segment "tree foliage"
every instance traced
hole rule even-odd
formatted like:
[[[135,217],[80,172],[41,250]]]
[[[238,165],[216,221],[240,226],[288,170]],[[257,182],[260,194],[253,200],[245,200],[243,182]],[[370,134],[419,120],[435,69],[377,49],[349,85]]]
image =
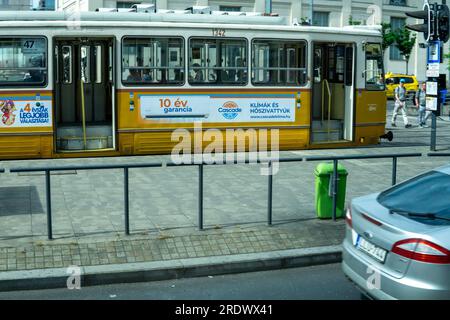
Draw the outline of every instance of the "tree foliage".
[[[389,47],[393,44],[396,42],[395,34],[392,30],[391,25],[390,23],[383,23],[381,24],[382,28],[382,48],[383,52]]]
[[[402,29],[399,29],[394,32],[395,40],[395,44],[400,51],[401,54],[405,56],[406,60],[409,60],[410,55],[415,44],[416,39],[416,35],[411,33],[408,29],[404,28],[400,28]]]
[[[362,23],[362,22],[357,20],[353,20],[353,18],[350,14],[349,19],[349,25],[361,25]]]
[[[405,57],[406,65],[406,73],[408,73],[408,66],[409,60],[412,50],[414,47],[416,39],[416,35],[411,33],[409,30],[404,27],[394,31],[395,42],[395,46],[399,49],[400,53]]]
[[[450,53],[446,53],[448,54],[444,54],[443,56],[445,59],[449,59],[447,61],[447,70],[450,70]]]

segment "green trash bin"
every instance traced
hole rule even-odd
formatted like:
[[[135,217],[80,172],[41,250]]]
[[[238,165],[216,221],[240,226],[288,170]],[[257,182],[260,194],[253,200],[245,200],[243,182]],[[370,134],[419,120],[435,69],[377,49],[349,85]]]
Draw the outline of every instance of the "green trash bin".
[[[321,219],[327,219],[332,218],[333,213],[332,212],[333,208],[332,189],[333,163],[320,163],[316,168],[314,173],[315,175],[315,201],[317,217]],[[340,164],[338,164],[338,189],[336,205],[336,218],[342,217],[344,212],[346,185],[346,179],[348,174],[345,168]]]

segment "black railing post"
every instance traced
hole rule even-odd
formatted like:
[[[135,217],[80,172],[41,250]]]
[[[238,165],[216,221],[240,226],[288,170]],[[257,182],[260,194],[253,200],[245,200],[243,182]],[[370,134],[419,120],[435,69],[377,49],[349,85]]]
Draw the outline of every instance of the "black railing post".
[[[339,160],[335,159],[333,161],[333,183],[332,204],[333,204],[332,211],[332,215],[333,221],[336,221],[337,198],[338,192],[338,161]]]
[[[272,224],[272,211],[273,185],[272,165],[272,161],[269,160],[268,165],[268,225],[271,226]]]
[[[436,125],[437,127],[436,120],[436,115],[433,111],[431,115],[432,116],[431,121],[431,132],[430,151],[436,151],[436,131],[437,133]]]
[[[51,240],[53,239],[52,226],[52,219],[51,198],[51,187],[50,172],[49,170],[45,170],[46,186],[46,191],[47,211],[47,225],[48,239]]]
[[[396,184],[397,172],[397,157],[393,157],[392,160],[393,158],[392,167],[392,185],[395,185]]]
[[[124,167],[124,200],[125,224],[125,234],[128,235],[130,234],[129,217],[129,169],[128,167]]]
[[[199,179],[198,194],[198,218],[199,230],[203,230],[203,164],[201,164],[197,167],[199,167]]]

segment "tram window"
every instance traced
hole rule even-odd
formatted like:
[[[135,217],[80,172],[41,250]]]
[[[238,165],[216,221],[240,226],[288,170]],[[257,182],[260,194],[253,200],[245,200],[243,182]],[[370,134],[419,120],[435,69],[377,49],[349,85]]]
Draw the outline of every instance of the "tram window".
[[[370,43],[365,45],[366,61],[366,66],[364,74],[366,81],[366,90],[378,90],[382,91],[385,90],[385,84],[383,74],[383,58],[380,44]]]
[[[63,69],[63,82],[64,84],[68,84],[72,83],[72,47],[70,46],[63,46],[62,49]]]
[[[189,83],[193,85],[230,85],[228,86],[245,85],[247,82],[247,74],[248,70],[247,61],[247,44],[246,40],[236,39],[203,39],[195,38],[190,40],[189,46],[190,50],[189,55]]]
[[[147,85],[158,85],[163,84],[182,85],[184,82],[184,43],[182,38],[163,38],[156,37],[154,38],[125,38],[123,42],[122,59],[122,80],[124,84]]]
[[[109,65],[108,69],[109,71],[109,81],[112,82],[113,80],[113,50],[112,46],[109,46],[108,50],[109,56]]]
[[[94,47],[95,63],[95,83],[101,83],[103,82],[102,75],[102,66],[103,68],[102,61],[102,46],[99,45]]]
[[[80,61],[81,67],[81,80],[85,83],[90,83],[90,78],[91,72],[90,74],[91,60],[91,56],[90,52],[91,48],[90,46],[81,46],[81,57]]]
[[[255,85],[280,86],[301,86],[305,85],[307,81],[306,58],[306,43],[297,41],[267,40],[254,40],[252,47],[252,83]]]
[[[46,84],[47,80],[47,43],[45,38],[31,37],[21,38],[0,38],[0,86],[42,86]]]
[[[59,49],[56,45],[54,48],[54,55],[56,63],[55,64],[55,82],[58,83],[59,83],[59,70],[60,72],[59,65],[60,58],[59,55]]]

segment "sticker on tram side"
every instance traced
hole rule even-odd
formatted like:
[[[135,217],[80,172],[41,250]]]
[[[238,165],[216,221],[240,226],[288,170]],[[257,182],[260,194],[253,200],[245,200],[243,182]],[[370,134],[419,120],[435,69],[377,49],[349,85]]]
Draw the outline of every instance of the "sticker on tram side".
[[[26,100],[15,99],[11,98],[4,99],[0,96],[0,114],[1,118],[0,127],[46,127],[52,125],[52,111],[51,100],[46,101]]]
[[[295,122],[295,94],[269,94],[255,95],[239,94],[231,96],[224,94],[218,94],[216,95],[167,95],[163,96],[155,95],[140,95],[140,112],[143,119],[161,122],[223,122],[227,123],[232,122]]]

